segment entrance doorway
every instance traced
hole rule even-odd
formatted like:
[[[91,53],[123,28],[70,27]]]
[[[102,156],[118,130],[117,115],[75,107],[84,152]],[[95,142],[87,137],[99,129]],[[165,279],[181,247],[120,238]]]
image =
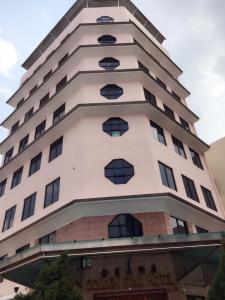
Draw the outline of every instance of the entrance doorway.
[[[168,299],[166,291],[161,291],[152,291],[138,292],[120,293],[108,294],[96,295],[94,296],[94,300],[168,300]]]

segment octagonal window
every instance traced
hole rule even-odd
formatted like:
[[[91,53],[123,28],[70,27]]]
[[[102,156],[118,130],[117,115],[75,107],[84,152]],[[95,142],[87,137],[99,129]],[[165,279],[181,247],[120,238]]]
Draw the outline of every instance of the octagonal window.
[[[134,167],[130,163],[123,159],[114,159],[116,160],[112,160],[105,168],[105,177],[115,184],[126,184],[134,175]]]
[[[108,16],[102,16],[100,17],[96,20],[98,24],[99,23],[110,23],[114,22],[114,19]]]
[[[115,238],[134,237],[138,237],[143,236],[143,230],[141,222],[138,220],[133,216],[129,214],[120,214],[115,217],[111,222],[108,227],[108,232],[109,238]]]
[[[103,131],[107,133],[109,135],[113,137],[116,137],[121,136],[129,129],[128,127],[128,123],[124,120],[120,118],[111,118],[104,122],[103,125]]]
[[[100,90],[100,94],[104,97],[110,100],[116,99],[120,97],[122,94],[123,96],[123,89],[117,85],[113,84],[110,84],[105,86]]]
[[[112,70],[116,68],[120,65],[120,62],[116,59],[111,57],[107,57],[99,61],[99,66],[107,70]]]
[[[98,42],[102,44],[113,44],[117,42],[117,40],[114,36],[110,35],[104,35],[98,38]]]

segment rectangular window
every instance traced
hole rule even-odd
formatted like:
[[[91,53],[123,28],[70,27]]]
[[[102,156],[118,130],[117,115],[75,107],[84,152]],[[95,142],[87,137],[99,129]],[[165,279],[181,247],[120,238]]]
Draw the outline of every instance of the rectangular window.
[[[149,72],[148,68],[144,66],[141,62],[138,61],[138,65],[140,70],[141,70],[147,74],[149,74]]]
[[[37,139],[41,137],[45,131],[46,124],[46,120],[44,121],[36,127],[35,134],[35,139]]]
[[[8,254],[6,254],[0,257],[0,262],[4,261],[8,256]]]
[[[33,93],[34,95],[34,93],[37,89],[38,85],[35,85],[30,91],[30,97]]]
[[[155,123],[152,121],[150,121],[150,124],[154,138],[160,142],[161,143],[165,145],[166,145],[166,142],[163,129]]]
[[[9,162],[12,158],[14,148],[12,147],[11,149],[6,152],[4,160],[4,165]]]
[[[162,184],[174,190],[177,190],[175,181],[172,168],[171,168],[164,164],[160,162],[158,162],[159,164],[160,173],[162,181]]]
[[[61,120],[65,114],[65,104],[62,105],[54,112],[53,117],[53,124],[55,124]]]
[[[60,180],[60,178],[58,178],[46,186],[45,195],[44,208],[45,208],[54,203],[58,201],[59,199]]]
[[[208,230],[205,229],[201,227],[197,226],[196,227],[196,232],[199,233],[208,233]]]
[[[211,191],[202,186],[201,187],[202,191],[206,204],[207,207],[213,210],[217,211],[217,209],[212,195]]]
[[[32,216],[33,216],[35,208],[36,197],[36,193],[35,193],[31,195],[24,200],[24,204],[22,216],[22,221]]]
[[[197,193],[194,182],[193,180],[183,175],[182,176],[182,177],[186,193],[187,197],[191,198],[191,199],[199,202],[198,196]]]
[[[43,78],[43,82],[47,81],[50,77],[52,73],[52,70],[50,70]]]
[[[66,85],[67,81],[67,76],[64,77],[64,78],[57,83],[56,88],[56,94],[58,92]]]
[[[56,242],[56,232],[53,232],[39,239],[39,243],[40,245],[47,244],[52,244]]]
[[[9,229],[13,226],[14,219],[16,210],[16,206],[14,206],[12,207],[6,211],[5,215],[5,219],[4,220],[2,232],[3,232]]]
[[[150,92],[146,89],[144,88],[145,99],[155,106],[157,106],[157,104],[155,96]]]
[[[16,108],[19,109],[17,108],[21,107],[24,102],[24,98],[22,98],[17,104]]]
[[[170,224],[174,235],[175,234],[188,234],[188,229],[187,224],[186,222],[175,217],[170,216]]]
[[[4,195],[7,181],[7,179],[4,179],[4,180],[0,182],[0,197],[2,197]]]
[[[174,98],[180,102],[181,102],[181,98],[173,91],[172,90],[172,95]]]
[[[175,120],[175,116],[173,111],[167,106],[164,104],[164,110],[166,115],[170,118],[174,120]]]
[[[39,107],[42,107],[48,102],[49,98],[49,93],[47,93],[40,101]]]
[[[52,143],[50,147],[49,158],[49,162],[50,162],[56,158],[60,155],[62,154],[63,142],[63,137],[60,137],[60,138],[53,143]]]
[[[58,64],[58,68],[59,67],[66,61],[68,57],[68,53],[61,59],[60,60]]]
[[[20,153],[21,152],[27,148],[29,138],[29,134],[27,135],[20,141],[19,148],[18,152]]]
[[[16,254],[18,254],[30,248],[30,244],[28,244],[24,246],[17,249],[16,250]]]
[[[19,125],[19,121],[18,121],[12,126],[11,130],[11,134],[12,134],[18,129]]]
[[[183,144],[182,142],[173,136],[172,135],[172,139],[174,146],[175,152],[179,154],[181,156],[185,158],[186,158],[186,155]]]
[[[32,107],[25,115],[24,122],[25,122],[31,118],[32,116],[34,111],[34,107]]]
[[[195,165],[199,168],[203,169],[203,167],[199,154],[193,150],[194,149],[189,148],[193,163]]]
[[[161,87],[166,90],[167,88],[166,84],[157,77],[156,76],[156,80]]]
[[[180,119],[181,126],[185,129],[189,131],[190,131],[190,129],[189,125],[183,118],[179,117]]]
[[[30,176],[35,173],[40,169],[41,165],[41,163],[42,153],[40,153],[32,159],[30,164],[29,175]]]
[[[16,171],[14,172],[11,185],[11,189],[12,189],[19,184],[20,184],[22,178],[23,168],[22,166],[21,168],[20,168]]]

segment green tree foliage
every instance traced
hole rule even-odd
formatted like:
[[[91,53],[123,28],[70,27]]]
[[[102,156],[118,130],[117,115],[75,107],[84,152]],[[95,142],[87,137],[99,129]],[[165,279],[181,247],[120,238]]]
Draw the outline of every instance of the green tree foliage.
[[[66,254],[62,254],[55,262],[45,266],[41,271],[35,284],[33,292],[27,295],[22,295],[20,294],[15,297],[15,300],[50,300],[48,299],[55,300],[81,300],[83,299],[79,290],[72,282],[69,272],[69,260]]]
[[[208,300],[224,300],[225,298],[225,253],[224,253],[220,263],[219,267],[212,283],[208,294]]]

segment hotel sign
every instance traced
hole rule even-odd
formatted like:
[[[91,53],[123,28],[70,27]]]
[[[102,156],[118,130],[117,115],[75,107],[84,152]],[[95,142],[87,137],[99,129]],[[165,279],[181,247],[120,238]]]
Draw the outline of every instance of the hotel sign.
[[[169,274],[153,274],[149,273],[151,274],[135,275],[130,275],[123,278],[117,277],[101,278],[92,280],[88,280],[86,283],[86,290],[90,291],[95,290],[104,290],[108,289],[113,290],[113,289],[132,288],[144,288],[155,287],[170,286],[174,284],[171,280],[171,278]]]

